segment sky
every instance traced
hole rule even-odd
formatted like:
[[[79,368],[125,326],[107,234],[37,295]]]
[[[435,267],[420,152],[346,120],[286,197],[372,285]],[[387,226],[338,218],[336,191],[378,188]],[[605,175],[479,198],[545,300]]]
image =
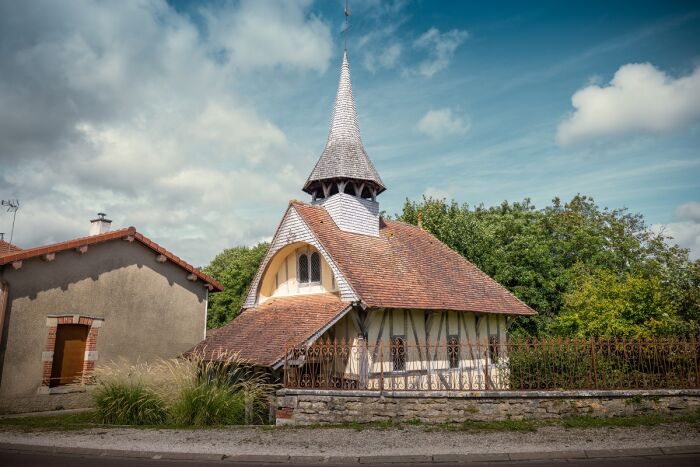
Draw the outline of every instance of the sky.
[[[128,2],[0,0],[0,199],[20,199],[13,241],[23,248],[85,236],[97,211],[107,212],[115,228],[132,226],[189,262],[203,266],[224,249],[270,239],[290,199],[309,200],[301,188],[325,144],[343,51],[344,1],[237,1],[133,0]],[[488,206],[528,198],[542,208],[556,196],[566,201],[578,193],[593,197],[601,207],[620,208],[643,214],[650,228],[670,235],[695,258],[700,257],[700,5],[693,2],[518,2],[454,2],[350,0],[350,27],[346,40],[363,144],[388,188],[379,198],[380,208],[391,214],[400,212],[403,202],[429,196]],[[12,214],[0,210],[0,230],[9,238]]]

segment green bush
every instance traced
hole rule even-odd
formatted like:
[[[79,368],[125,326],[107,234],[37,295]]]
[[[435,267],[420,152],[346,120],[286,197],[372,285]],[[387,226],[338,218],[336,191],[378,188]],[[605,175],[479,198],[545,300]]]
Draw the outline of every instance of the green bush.
[[[172,407],[171,412],[173,422],[179,425],[204,426],[215,425],[237,425],[244,424],[246,420],[245,413],[245,398],[242,392],[235,392],[228,386],[219,384],[215,381],[204,381],[190,387],[183,388],[179,398]]]
[[[141,385],[124,382],[109,382],[96,389],[93,395],[97,408],[97,415],[100,423],[122,425],[155,425],[164,423],[167,418],[167,410],[165,401],[155,393]]]
[[[186,426],[261,424],[269,423],[269,409],[275,386],[268,383],[266,375],[255,371],[251,366],[234,355],[230,356],[222,355],[216,360],[205,360],[201,354],[194,354],[184,358],[132,363],[125,360],[110,363],[99,368],[96,374],[97,385],[93,395],[101,423],[114,424],[154,425],[168,423]]]

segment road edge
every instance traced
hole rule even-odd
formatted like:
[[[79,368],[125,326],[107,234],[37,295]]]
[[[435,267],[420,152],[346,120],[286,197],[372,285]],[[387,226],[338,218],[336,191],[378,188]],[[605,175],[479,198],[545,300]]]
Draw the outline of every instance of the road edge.
[[[367,464],[390,463],[415,464],[446,463],[456,463],[530,461],[560,459],[596,459],[622,457],[655,457],[669,455],[677,455],[700,454],[700,445],[688,445],[646,448],[636,448],[534,452],[496,453],[413,455],[343,456],[303,455],[299,456],[277,455],[230,455],[210,453],[164,452],[89,448],[7,443],[0,443],[0,452],[38,453],[93,457],[108,457],[204,461],[222,461],[242,463],[321,464]]]

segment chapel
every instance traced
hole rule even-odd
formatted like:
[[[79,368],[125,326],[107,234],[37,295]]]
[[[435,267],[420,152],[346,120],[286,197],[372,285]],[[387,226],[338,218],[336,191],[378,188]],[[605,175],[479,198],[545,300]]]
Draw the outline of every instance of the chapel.
[[[347,366],[337,370],[346,374],[359,371],[357,387],[371,388],[371,378],[380,371],[395,374],[428,365],[446,370],[468,367],[470,361],[483,356],[447,354],[466,342],[484,342],[484,347],[505,342],[508,325],[513,317],[532,315],[537,313],[467,260],[420,227],[382,218],[380,214],[380,196],[387,188],[363,146],[351,83],[347,49],[343,55],[338,86],[325,148],[302,188],[308,197],[306,202],[291,201],[283,215],[249,290],[240,315],[222,328],[211,330],[194,351],[204,352],[207,359],[216,360],[234,354],[282,379],[285,367],[309,365],[309,360],[290,358],[290,349],[322,342],[341,342],[350,349]],[[376,352],[386,343],[387,355],[380,357]],[[429,351],[421,350],[426,342],[435,342]],[[351,362],[352,358],[364,360],[364,365]]]

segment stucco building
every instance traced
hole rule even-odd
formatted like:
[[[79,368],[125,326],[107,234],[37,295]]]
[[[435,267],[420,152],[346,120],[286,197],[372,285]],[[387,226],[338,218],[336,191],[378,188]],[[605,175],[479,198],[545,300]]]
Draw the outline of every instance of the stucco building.
[[[131,361],[176,357],[201,341],[205,334],[208,293],[223,290],[219,283],[138,232],[133,227],[110,231],[110,221],[101,216],[92,222],[90,236],[69,241],[24,250],[8,244],[0,246],[0,412],[16,412],[85,406],[90,402],[85,386],[99,363],[124,359]]]
[[[210,332],[197,350],[205,350],[212,359],[233,353],[280,376],[284,365],[306,366],[305,375],[315,371],[317,360],[287,358],[290,348],[319,341],[342,342],[349,350],[341,366],[332,370],[346,378],[350,372],[357,377],[356,387],[372,388],[372,379],[381,372],[406,374],[413,368],[428,368],[449,371],[468,367],[475,358],[495,365],[493,354],[459,355],[455,349],[468,342],[483,342],[483,349],[504,342],[509,320],[515,316],[534,315],[534,311],[468,261],[421,228],[381,218],[378,197],[387,188],[364,148],[359,129],[346,51],[343,57],[339,84],[326,146],[302,189],[310,196],[309,202],[293,201],[289,203],[245,300],[242,313],[228,325]],[[427,373],[415,370],[407,384],[414,384]],[[383,348],[389,349],[383,356],[376,353]],[[429,353],[425,343],[432,342]]]

